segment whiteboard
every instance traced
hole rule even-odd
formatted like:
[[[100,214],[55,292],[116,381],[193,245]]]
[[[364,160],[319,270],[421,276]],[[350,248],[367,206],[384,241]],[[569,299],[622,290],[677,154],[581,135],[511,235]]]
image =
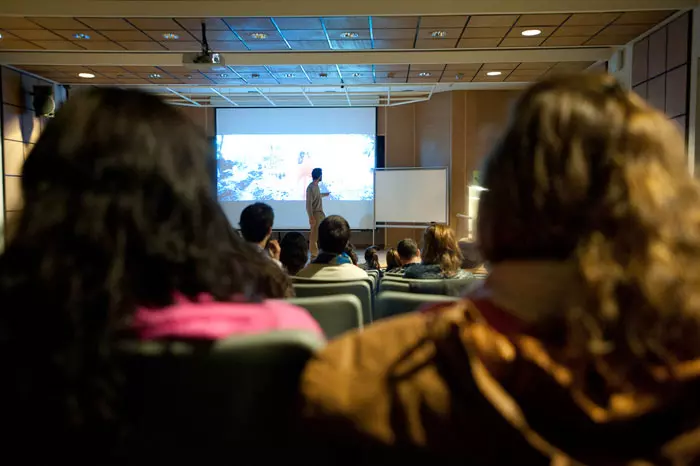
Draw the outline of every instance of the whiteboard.
[[[448,168],[401,168],[397,169],[375,169],[375,222],[380,223],[388,222],[399,223],[448,223]]]

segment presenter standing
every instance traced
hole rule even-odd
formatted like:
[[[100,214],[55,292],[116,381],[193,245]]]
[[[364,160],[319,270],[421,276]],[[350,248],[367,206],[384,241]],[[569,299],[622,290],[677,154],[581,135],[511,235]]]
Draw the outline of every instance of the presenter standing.
[[[322,198],[330,195],[330,192],[321,194],[319,184],[322,180],[322,168],[314,168],[312,172],[312,181],[308,186],[306,192],[306,208],[309,220],[310,229],[309,246],[312,262],[318,255],[318,227],[325,217],[323,207]]]

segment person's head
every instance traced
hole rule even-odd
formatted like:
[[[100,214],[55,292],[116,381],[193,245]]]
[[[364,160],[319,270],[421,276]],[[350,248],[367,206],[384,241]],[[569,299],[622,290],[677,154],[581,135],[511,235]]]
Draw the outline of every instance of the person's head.
[[[387,252],[386,260],[387,266],[387,270],[391,270],[398,269],[402,267],[402,263],[401,258],[396,248],[390,248]]]
[[[397,246],[397,252],[399,255],[403,266],[413,263],[421,262],[421,252],[416,241],[410,238],[407,238],[400,241]]]
[[[638,97],[624,89],[609,75],[582,74],[547,78],[528,89],[520,98],[504,135],[486,162],[481,182],[487,190],[481,193],[478,223],[479,241],[485,260],[497,266],[506,261],[534,261],[572,265],[582,297],[548,320],[563,325],[559,335],[565,335],[564,352],[589,367],[605,368],[621,382],[649,381],[651,369],[700,356],[700,282],[700,190],[688,171],[684,143],[673,123]]]
[[[454,231],[448,225],[437,224],[433,224],[425,230],[423,238],[422,263],[428,265],[439,265],[442,273],[446,276],[454,275],[461,268],[462,260],[462,256],[457,243]]]
[[[312,171],[312,177],[313,181],[322,181],[322,169],[320,168],[314,168]]]
[[[306,264],[308,260],[308,240],[300,232],[288,232],[283,238],[280,244],[281,249],[280,260],[290,275],[296,275]]]
[[[320,248],[323,252],[339,254],[343,253],[349,242],[350,236],[350,228],[348,222],[342,217],[335,214],[324,219],[319,226],[318,235],[318,243]]]
[[[274,213],[272,208],[268,205],[264,203],[255,203],[246,207],[241,214],[239,224],[243,238],[249,242],[259,244],[267,241],[272,233],[272,229],[274,222]]]
[[[459,248],[463,257],[461,268],[467,270],[478,269],[483,266],[484,262],[478,247],[477,243],[465,238],[458,240]]]
[[[177,109],[150,93],[112,88],[92,88],[73,95],[48,124],[24,164],[21,182],[24,204],[0,260],[1,352],[6,355],[9,348],[23,348],[10,358],[1,358],[7,374],[16,374],[3,382],[12,400],[11,410],[2,404],[3,418],[17,429],[18,435],[34,435],[74,458],[110,449],[117,431],[112,428],[119,421],[120,371],[114,356],[117,337],[130,330],[131,317],[139,307],[160,308],[173,304],[177,297],[195,300],[204,294],[217,301],[264,296],[284,297],[290,281],[273,262],[256,253],[236,234],[214,196],[209,161],[211,147],[199,128]],[[40,415],[43,419],[40,426],[28,420]]]
[[[372,270],[378,270],[381,268],[378,254],[378,250],[376,246],[371,246],[365,250],[364,256],[367,267],[367,269]]]
[[[352,243],[348,243],[345,248],[345,249],[344,253],[350,257],[352,264],[356,266],[358,265],[358,257],[355,251],[355,247]]]

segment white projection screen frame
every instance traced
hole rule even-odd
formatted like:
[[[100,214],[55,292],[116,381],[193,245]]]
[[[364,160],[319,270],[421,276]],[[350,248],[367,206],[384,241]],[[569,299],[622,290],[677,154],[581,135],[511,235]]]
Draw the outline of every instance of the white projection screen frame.
[[[323,199],[323,207],[326,215],[340,214],[347,219],[353,230],[369,230],[374,228],[374,170],[376,159],[376,107],[339,108],[320,108],[216,108],[217,160],[217,192],[220,203],[230,222],[237,228],[242,209],[255,202],[265,202],[275,210],[274,230],[308,230],[309,226],[305,206],[305,190],[309,182],[311,169],[318,167],[323,169],[322,192],[330,192],[331,196]]]
[[[375,174],[375,223],[413,224],[448,223],[449,210],[448,183],[448,168],[408,168],[376,169]]]

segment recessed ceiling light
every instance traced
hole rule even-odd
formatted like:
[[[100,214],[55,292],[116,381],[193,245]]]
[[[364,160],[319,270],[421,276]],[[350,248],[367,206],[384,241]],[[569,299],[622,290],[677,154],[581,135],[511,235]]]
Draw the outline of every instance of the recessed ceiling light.
[[[95,75],[92,73],[84,72],[80,72],[82,73],[78,73],[78,77],[86,79],[91,79],[95,78]]]
[[[163,33],[162,35],[163,39],[168,40],[177,40],[179,39],[179,35],[174,33]]]
[[[361,73],[356,73],[358,72],[352,74],[353,79],[354,78],[358,78],[361,77]]]
[[[359,34],[355,32],[344,32],[340,34],[341,38],[348,39],[355,39],[359,37]]]
[[[448,34],[447,31],[440,30],[436,30],[431,33],[431,37],[434,38],[443,38],[447,37]]]
[[[538,29],[528,29],[530,30],[525,30],[521,32],[521,35],[524,36],[529,37],[541,35],[542,31]]]
[[[430,77],[431,75],[431,73],[429,72],[421,72],[417,75],[420,77]]]
[[[259,40],[263,40],[267,38],[269,36],[265,33],[261,32],[254,32],[249,34],[249,36],[253,39]]]
[[[151,73],[150,75],[149,73],[149,78],[153,79],[157,79],[161,78],[161,75],[157,73]]]
[[[490,71],[486,73],[488,77],[489,76],[498,76],[502,75],[502,72],[500,71]]]
[[[459,80],[463,79],[465,75],[463,74],[465,73],[459,73],[455,75],[455,79],[458,80]]]
[[[76,33],[72,36],[76,39],[81,40],[89,40],[90,38],[91,37],[87,34],[83,33]]]
[[[188,74],[184,76],[186,77],[184,78],[188,79],[192,79],[193,77],[192,75]]]
[[[3,37],[1,33],[0,34],[0,39],[2,39],[2,37]]]
[[[254,73],[250,75],[252,79],[256,79],[260,78],[260,74],[256,73]]]
[[[319,77],[322,78],[327,78],[328,76],[328,74],[324,72],[320,73],[319,72]]]
[[[293,73],[288,73],[283,76],[286,78],[294,78],[295,76],[295,74]]]
[[[224,73],[218,75],[220,76],[218,77],[223,78],[228,78],[229,76],[228,74]]]

